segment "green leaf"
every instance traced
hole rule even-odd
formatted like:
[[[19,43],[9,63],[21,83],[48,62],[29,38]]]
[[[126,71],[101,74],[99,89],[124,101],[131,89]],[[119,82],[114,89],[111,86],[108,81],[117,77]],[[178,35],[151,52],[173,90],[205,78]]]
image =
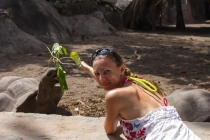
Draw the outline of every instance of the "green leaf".
[[[64,55],[62,54],[67,55],[67,51],[66,48],[61,46],[61,47],[58,52],[60,53],[58,54],[61,54]]]
[[[70,53],[70,58],[75,62],[78,67],[82,66],[81,65],[81,61],[79,56],[77,52],[73,51]]]
[[[63,47],[58,44],[59,43],[54,43],[53,47],[52,48],[52,52],[54,53],[56,53]]]
[[[58,81],[59,81],[62,92],[65,92],[63,91],[68,90],[68,88],[65,77],[66,77],[66,73],[62,68],[58,62],[56,65],[57,69],[57,73]]]

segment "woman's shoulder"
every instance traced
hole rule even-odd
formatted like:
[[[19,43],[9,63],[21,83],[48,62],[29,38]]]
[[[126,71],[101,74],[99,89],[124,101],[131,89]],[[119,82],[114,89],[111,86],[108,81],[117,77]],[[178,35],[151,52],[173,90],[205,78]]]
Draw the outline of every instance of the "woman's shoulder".
[[[134,93],[136,93],[136,89],[132,86],[128,86],[124,87],[118,88],[108,91],[105,97],[106,98],[122,98],[126,97],[131,94]]]

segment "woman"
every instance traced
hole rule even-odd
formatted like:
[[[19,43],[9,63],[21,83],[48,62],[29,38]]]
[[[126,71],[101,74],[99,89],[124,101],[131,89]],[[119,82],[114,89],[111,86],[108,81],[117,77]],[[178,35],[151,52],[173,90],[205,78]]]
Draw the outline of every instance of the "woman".
[[[94,52],[91,59],[92,67],[88,65],[83,61],[80,68],[87,73],[93,77],[103,89],[107,92],[105,96],[105,106],[106,112],[104,126],[105,130],[107,134],[111,134],[115,132],[117,128],[117,124],[119,120],[123,131],[123,133],[127,139],[139,139],[137,140],[148,139],[161,140],[166,139],[168,140],[175,139],[179,140],[184,139],[195,140],[199,139],[192,131],[188,129],[186,125],[182,122],[176,110],[173,106],[169,106],[166,99],[164,98],[160,88],[156,85],[152,84],[144,79],[134,78],[138,76],[132,74],[129,69],[125,66],[121,56],[113,50],[109,49],[101,49]]]

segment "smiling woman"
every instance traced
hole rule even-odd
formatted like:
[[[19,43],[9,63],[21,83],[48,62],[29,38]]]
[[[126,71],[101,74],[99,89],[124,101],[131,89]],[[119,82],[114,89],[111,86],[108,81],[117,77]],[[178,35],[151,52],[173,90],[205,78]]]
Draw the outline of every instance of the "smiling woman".
[[[106,92],[105,99],[105,108],[106,112],[105,117],[104,127],[107,134],[111,134],[115,132],[117,128],[117,124],[119,120],[124,134],[126,138],[131,139],[153,139],[157,140],[170,139],[199,139],[181,120],[179,115],[174,107],[169,105],[166,99],[167,98],[163,98],[163,93],[160,87],[145,79],[141,80],[138,76],[133,74],[125,65],[122,58],[118,53],[111,49],[101,49],[94,52],[91,59],[92,67],[88,65],[83,61],[81,63],[80,69],[91,75]]]

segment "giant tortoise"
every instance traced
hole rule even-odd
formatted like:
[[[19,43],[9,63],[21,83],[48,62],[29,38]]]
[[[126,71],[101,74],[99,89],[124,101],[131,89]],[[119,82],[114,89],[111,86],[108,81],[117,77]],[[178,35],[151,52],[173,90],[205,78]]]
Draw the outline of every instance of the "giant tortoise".
[[[0,111],[13,112],[35,113],[57,114],[64,115],[71,115],[71,113],[57,106],[63,94],[59,85],[58,82],[56,75],[57,72],[55,68],[49,68],[42,76],[41,80],[39,81],[35,79],[31,78],[26,78],[15,76],[9,76],[3,77],[0,81]]]
[[[179,114],[183,121],[198,122],[210,122],[210,92],[206,90],[201,89],[189,88],[184,88],[175,91],[166,97],[167,98],[170,105],[174,106]]]

